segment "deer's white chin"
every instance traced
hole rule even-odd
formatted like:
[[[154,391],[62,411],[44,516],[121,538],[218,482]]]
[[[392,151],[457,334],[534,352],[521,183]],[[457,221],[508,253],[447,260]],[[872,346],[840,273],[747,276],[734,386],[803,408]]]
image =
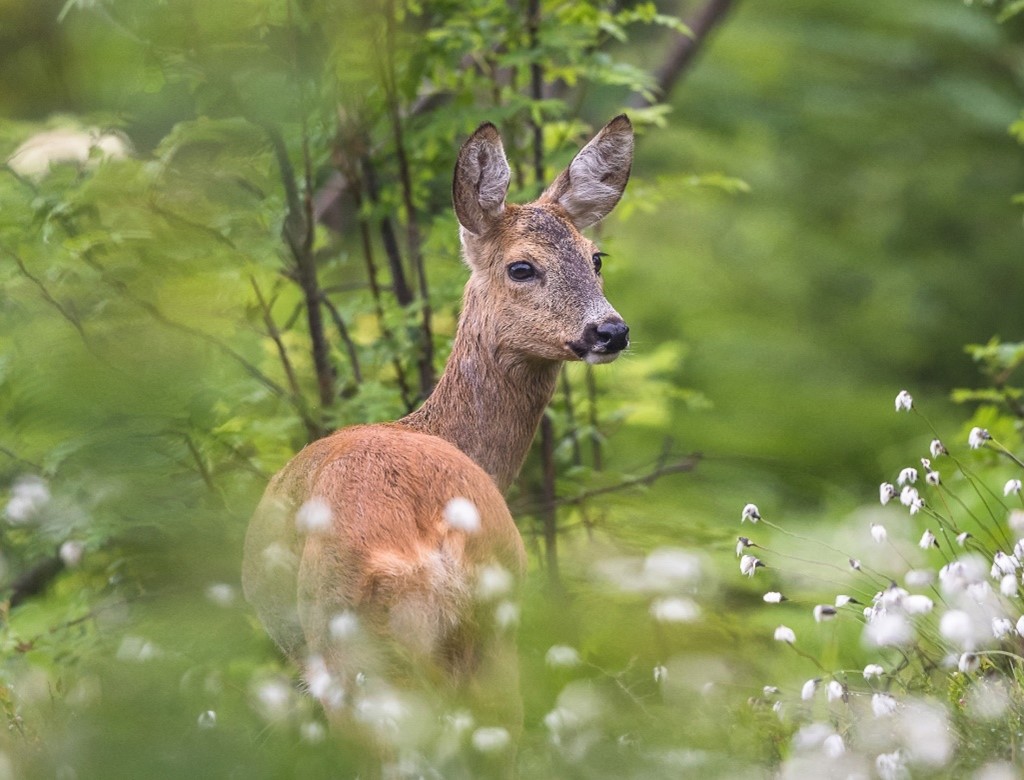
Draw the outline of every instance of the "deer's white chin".
[[[610,363],[617,359],[621,353],[620,351],[610,352],[595,352],[591,351],[586,354],[583,359],[588,364],[594,365]]]

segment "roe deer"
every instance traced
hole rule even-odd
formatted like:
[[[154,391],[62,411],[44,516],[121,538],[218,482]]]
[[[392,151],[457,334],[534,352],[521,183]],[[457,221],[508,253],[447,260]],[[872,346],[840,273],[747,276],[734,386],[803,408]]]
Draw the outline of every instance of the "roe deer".
[[[624,114],[612,120],[581,151],[536,201],[522,206],[504,203],[511,175],[497,129],[487,122],[462,145],[454,174],[453,197],[465,260],[471,271],[451,355],[435,390],[419,409],[396,422],[348,427],[306,446],[272,480],[248,528],[243,569],[243,589],[272,638],[305,671],[310,690],[330,708],[350,697],[355,676],[379,665],[379,653],[398,653],[415,667],[459,685],[486,678],[488,664],[516,680],[510,695],[519,700],[515,658],[489,645],[488,632],[498,632],[494,603],[481,605],[481,577],[503,571],[507,583],[525,571],[525,547],[502,495],[519,471],[564,361],[611,362],[628,346],[628,327],[602,294],[601,253],[580,231],[605,217],[617,203],[629,178],[633,147],[632,125]],[[347,640],[355,624],[376,642],[360,650]]]

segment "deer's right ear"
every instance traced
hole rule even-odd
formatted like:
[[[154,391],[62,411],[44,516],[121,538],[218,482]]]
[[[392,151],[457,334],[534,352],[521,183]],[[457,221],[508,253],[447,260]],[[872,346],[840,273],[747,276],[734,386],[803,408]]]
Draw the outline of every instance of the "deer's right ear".
[[[458,155],[453,182],[453,203],[458,220],[465,230],[479,236],[484,235],[503,213],[511,174],[498,131],[492,123],[485,123],[478,128],[463,145]]]

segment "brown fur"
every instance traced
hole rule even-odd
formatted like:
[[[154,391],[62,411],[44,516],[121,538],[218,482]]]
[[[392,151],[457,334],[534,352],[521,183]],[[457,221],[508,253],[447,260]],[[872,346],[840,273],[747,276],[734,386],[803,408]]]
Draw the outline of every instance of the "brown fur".
[[[462,146],[452,192],[462,231],[465,259],[471,270],[452,354],[437,387],[421,408],[395,423],[349,427],[307,446],[273,478],[253,518],[246,539],[243,581],[245,592],[272,637],[299,665],[316,656],[346,685],[354,673],[375,667],[382,644],[344,646],[329,632],[332,617],[353,612],[370,635],[389,644],[402,657],[436,668],[455,682],[480,674],[488,656],[509,667],[509,651],[482,638],[483,608],[473,596],[480,568],[497,563],[518,577],[525,571],[525,547],[502,496],[517,474],[554,388],[560,364],[593,347],[591,333],[600,322],[622,322],[605,298],[592,260],[597,247],[577,230],[573,214],[587,225],[611,211],[628,177],[633,142],[628,120],[618,117],[602,130],[569,167],[537,202],[521,206],[504,204],[509,170],[496,128],[485,124]],[[475,532],[453,529],[444,519],[445,505],[456,496],[470,500],[480,512],[480,528]],[[303,533],[296,525],[296,513],[313,499],[331,513],[328,527]],[[518,260],[533,263],[538,276],[526,283],[509,279],[508,266]]]

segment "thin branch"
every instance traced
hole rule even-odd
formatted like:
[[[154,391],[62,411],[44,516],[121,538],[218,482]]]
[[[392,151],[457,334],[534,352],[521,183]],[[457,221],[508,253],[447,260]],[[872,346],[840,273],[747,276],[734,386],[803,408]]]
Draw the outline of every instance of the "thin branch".
[[[276,346],[290,389],[296,398],[302,397],[295,373],[279,330],[272,316],[271,307],[265,299],[254,277],[250,275],[250,283],[256,295],[264,324],[270,337]]]
[[[421,305],[420,352],[417,362],[420,376],[420,395],[425,398],[432,390],[436,381],[429,292],[423,257],[421,237],[409,163],[405,145],[403,122],[400,110],[394,54],[396,49],[395,32],[396,25],[394,0],[389,0],[386,8],[387,44],[385,48],[384,80],[387,108],[391,125],[403,205],[406,219],[406,253],[416,278]]]
[[[325,294],[321,298],[321,302],[327,309],[339,333],[339,336],[344,344],[352,368],[354,381],[359,384],[363,383],[363,378],[358,356],[357,350],[342,316],[331,300]]]
[[[400,251],[390,219],[382,217],[380,221],[380,227],[381,239],[388,259],[392,282],[392,287],[396,300],[401,306],[405,307],[412,303],[413,296],[406,280]],[[380,202],[380,195],[376,169],[369,155],[362,155],[361,160],[361,167],[367,196],[372,204],[376,207]]]
[[[312,195],[310,186],[311,176],[308,150],[304,135],[305,190],[300,194],[296,181],[296,174],[289,158],[283,136],[274,125],[264,122],[258,122],[270,141],[278,166],[286,196],[287,212],[284,224],[284,237],[292,255],[297,282],[302,290],[305,301],[313,362],[317,380],[321,407],[325,409],[333,405],[335,400],[335,373],[329,357],[330,351],[319,303],[321,296],[313,248]],[[317,426],[323,435],[322,426]]]
[[[656,100],[640,94],[635,94],[629,103],[632,108],[648,108],[658,100],[665,100],[669,96],[687,68],[692,64],[696,55],[713,29],[721,23],[734,4],[736,0],[710,0],[689,18],[684,22],[693,35],[678,37],[670,48],[664,62],[655,73],[656,87],[652,90]]]
[[[5,249],[5,253],[14,260],[22,274],[38,288],[43,299],[52,306],[76,329],[83,341],[88,342],[84,329],[77,315],[67,309],[58,301],[52,295],[40,279],[30,272],[19,255],[15,253]]]
[[[693,471],[703,457],[701,453],[694,453],[679,460],[669,463],[661,464],[644,474],[626,478],[616,483],[582,491],[572,496],[557,498],[554,502],[554,507],[577,506],[597,497],[635,488],[648,486],[665,476]],[[513,513],[526,512],[532,510],[530,506],[517,502]],[[542,509],[546,511],[546,507],[542,505]]]

